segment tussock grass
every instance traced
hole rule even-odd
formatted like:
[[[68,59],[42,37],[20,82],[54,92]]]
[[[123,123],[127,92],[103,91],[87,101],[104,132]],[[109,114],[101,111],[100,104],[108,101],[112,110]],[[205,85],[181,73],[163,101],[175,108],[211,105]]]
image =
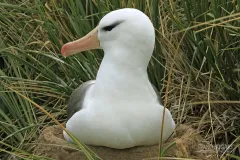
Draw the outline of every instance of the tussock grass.
[[[25,144],[29,143],[36,139],[42,128],[54,122],[32,104],[26,97],[41,106],[61,122],[66,121],[66,101],[73,90],[83,82],[95,78],[100,63],[103,56],[102,51],[91,51],[73,56],[65,59],[60,54],[60,47],[65,43],[83,36],[97,25],[100,19],[108,12],[119,8],[132,7],[140,9],[150,17],[156,29],[156,47],[148,69],[150,80],[160,91],[166,105],[171,111],[177,123],[187,123],[198,129],[207,140],[214,144],[228,144],[233,146],[231,150],[226,150],[225,154],[220,156],[234,157],[239,147],[240,123],[240,47],[240,14],[239,10],[240,1],[221,0],[203,1],[190,0],[174,1],[137,1],[133,0],[111,1],[94,0],[90,1],[59,1],[53,0],[47,1],[13,0],[1,0],[0,6],[0,116],[1,154],[1,158],[11,155],[20,157],[24,155],[30,157],[35,155],[25,153],[32,151]]]

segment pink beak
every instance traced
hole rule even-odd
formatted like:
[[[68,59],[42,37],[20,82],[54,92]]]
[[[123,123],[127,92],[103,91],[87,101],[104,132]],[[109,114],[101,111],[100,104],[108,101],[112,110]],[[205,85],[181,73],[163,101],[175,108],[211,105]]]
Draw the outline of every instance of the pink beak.
[[[62,55],[66,57],[74,54],[78,52],[86,51],[89,50],[94,49],[98,49],[99,47],[99,42],[97,32],[98,34],[98,27],[97,27],[94,29],[85,36],[82,38],[72,42],[67,43],[63,45],[61,51]]]

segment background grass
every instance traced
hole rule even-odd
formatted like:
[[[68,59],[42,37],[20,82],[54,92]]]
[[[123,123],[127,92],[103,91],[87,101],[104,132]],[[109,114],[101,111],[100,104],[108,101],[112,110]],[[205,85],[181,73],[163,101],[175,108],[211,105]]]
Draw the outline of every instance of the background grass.
[[[39,104],[61,122],[66,122],[66,102],[72,91],[82,83],[95,77],[104,53],[100,50],[86,52],[67,58],[63,58],[60,53],[61,46],[66,42],[74,40],[83,36],[95,27],[103,16],[111,10],[128,7],[140,9],[150,17],[156,29],[156,45],[153,56],[148,69],[150,80],[159,90],[164,99],[167,84],[169,88],[167,106],[171,111],[176,123],[188,123],[200,131],[206,140],[214,144],[231,144],[233,149],[227,152],[233,155],[238,153],[236,147],[239,147],[240,123],[240,21],[240,0],[203,0],[199,1],[191,0],[159,0],[148,1],[126,0],[119,1],[109,0],[91,0],[87,1],[57,0],[42,1],[38,0],[0,0],[0,135],[1,158],[6,158],[10,155],[19,156],[23,151],[30,152],[32,148],[27,145],[37,138],[43,128],[54,123],[49,117],[33,105],[26,97]],[[169,71],[172,67],[171,78],[168,82]],[[26,153],[26,157],[31,155]]]

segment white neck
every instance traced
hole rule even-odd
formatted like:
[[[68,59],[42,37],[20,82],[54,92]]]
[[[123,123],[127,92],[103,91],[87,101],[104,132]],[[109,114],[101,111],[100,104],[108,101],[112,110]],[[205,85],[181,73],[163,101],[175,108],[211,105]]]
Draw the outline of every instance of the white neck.
[[[157,97],[155,92],[152,87],[151,83],[149,81],[147,73],[147,65],[149,60],[145,61],[143,65],[141,61],[135,61],[128,57],[128,59],[122,58],[127,54],[131,54],[126,51],[116,49],[105,51],[105,55],[97,75],[93,96],[97,99],[100,97],[101,100],[114,99],[117,101],[125,102],[130,103],[128,102],[134,101],[133,102],[142,100],[143,102],[156,101]],[[118,51],[118,53],[115,52]]]

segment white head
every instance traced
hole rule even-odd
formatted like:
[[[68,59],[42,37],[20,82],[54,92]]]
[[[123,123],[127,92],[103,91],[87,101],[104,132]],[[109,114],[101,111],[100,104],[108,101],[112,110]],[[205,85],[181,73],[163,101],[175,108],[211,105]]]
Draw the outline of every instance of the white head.
[[[140,11],[136,9],[125,8],[110,12],[102,18],[98,26],[92,31],[84,37],[76,41],[65,44],[62,48],[62,53],[64,56],[68,56],[78,52],[84,51],[92,49],[102,48],[105,52],[105,56],[111,56],[111,59],[116,60],[120,60],[138,65],[147,65],[153,52],[155,39],[154,28],[149,18],[145,14]]]

